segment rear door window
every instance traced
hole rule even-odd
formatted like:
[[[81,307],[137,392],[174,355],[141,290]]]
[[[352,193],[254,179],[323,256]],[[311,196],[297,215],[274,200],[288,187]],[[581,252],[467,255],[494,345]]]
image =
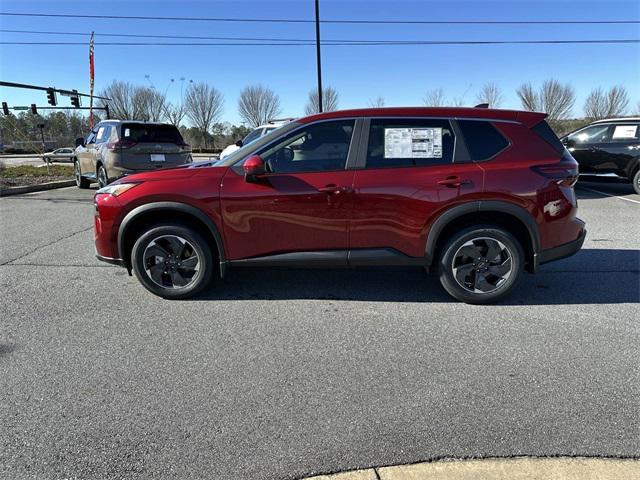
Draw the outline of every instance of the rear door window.
[[[620,124],[614,126],[611,140],[615,143],[619,143],[630,142],[635,143],[640,140],[640,129],[638,124]]]
[[[495,128],[491,122],[482,120],[458,120],[458,124],[463,135],[471,160],[476,161],[481,161],[489,159],[497,154],[510,144],[501,133]]]
[[[111,128],[111,126],[107,125],[103,126],[100,126],[97,131],[96,136],[95,143],[99,143],[98,144],[107,142],[110,136]]]
[[[180,144],[184,143],[181,134],[175,126],[171,125],[123,124],[122,129],[122,138],[139,143],[169,143]]]
[[[449,120],[431,119],[400,119],[372,119],[369,134],[366,162],[366,168],[386,168],[451,164],[453,160],[455,137]]]

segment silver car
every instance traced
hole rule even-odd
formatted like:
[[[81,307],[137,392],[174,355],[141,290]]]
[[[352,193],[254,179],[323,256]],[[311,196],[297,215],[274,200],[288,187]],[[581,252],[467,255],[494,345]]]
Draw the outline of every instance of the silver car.
[[[77,146],[74,153],[74,170],[76,183],[79,188],[88,188],[92,181],[97,181],[101,188],[112,181],[128,174],[163,168],[170,168],[192,162],[191,147],[185,143],[179,131],[174,125],[148,122],[119,120],[108,120],[98,123],[86,138],[76,139]]]
[[[59,148],[51,152],[44,153],[42,158],[44,162],[53,162],[64,161],[69,162],[73,161],[74,155],[74,149],[70,148]]]

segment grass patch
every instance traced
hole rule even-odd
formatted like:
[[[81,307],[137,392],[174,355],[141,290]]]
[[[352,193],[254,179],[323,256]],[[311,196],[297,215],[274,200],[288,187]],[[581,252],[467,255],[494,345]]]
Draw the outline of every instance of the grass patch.
[[[23,165],[19,166],[0,168],[0,178],[34,177],[52,177],[73,178],[73,167],[70,166],[56,165],[51,166],[48,173],[46,166],[39,167],[28,165]]]

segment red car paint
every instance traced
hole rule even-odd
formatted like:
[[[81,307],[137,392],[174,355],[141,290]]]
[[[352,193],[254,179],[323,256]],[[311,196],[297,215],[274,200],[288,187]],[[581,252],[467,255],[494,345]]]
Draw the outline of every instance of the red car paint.
[[[563,164],[570,168],[577,165],[568,154],[561,160],[557,152],[531,129],[545,118],[541,113],[469,108],[386,108],[338,111],[315,115],[293,122],[301,125],[331,119],[376,117],[407,118],[486,119],[510,142],[507,147],[490,160],[433,166],[390,168],[356,168],[323,172],[268,174],[265,182],[246,182],[241,167],[192,165],[187,167],[136,174],[117,181],[117,183],[140,183],[117,197],[107,194],[96,194],[95,245],[99,258],[129,267],[131,241],[122,230],[123,221],[145,205],[180,204],[192,207],[210,220],[219,234],[212,248],[219,248],[219,260],[227,265],[239,260],[284,253],[389,248],[414,260],[436,255],[436,251],[429,251],[430,235],[444,214],[458,206],[479,202],[483,205],[493,202],[515,206],[530,216],[539,237],[538,249],[528,252],[532,272],[548,250],[577,241],[584,236],[584,223],[576,218],[577,202],[571,186],[561,186],[559,180],[545,177],[535,170],[536,166]],[[169,221],[175,214],[170,208],[159,208],[156,214]],[[547,255],[547,260],[557,258],[561,255]]]

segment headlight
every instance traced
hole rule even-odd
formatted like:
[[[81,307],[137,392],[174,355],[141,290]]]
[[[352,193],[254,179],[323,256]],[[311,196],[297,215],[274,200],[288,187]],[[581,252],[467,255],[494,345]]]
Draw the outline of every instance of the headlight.
[[[137,183],[122,183],[116,184],[106,186],[96,191],[96,195],[103,194],[109,194],[113,196],[118,196],[139,184]]]

